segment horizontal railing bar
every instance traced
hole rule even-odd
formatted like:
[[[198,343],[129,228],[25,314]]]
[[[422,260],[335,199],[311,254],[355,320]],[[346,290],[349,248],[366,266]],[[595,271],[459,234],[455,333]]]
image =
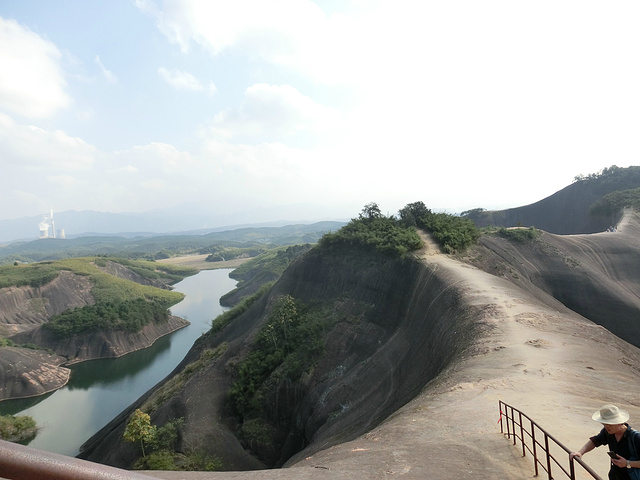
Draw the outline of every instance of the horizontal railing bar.
[[[40,450],[6,441],[0,440],[0,478],[12,480],[158,480],[157,478],[88,461]]]

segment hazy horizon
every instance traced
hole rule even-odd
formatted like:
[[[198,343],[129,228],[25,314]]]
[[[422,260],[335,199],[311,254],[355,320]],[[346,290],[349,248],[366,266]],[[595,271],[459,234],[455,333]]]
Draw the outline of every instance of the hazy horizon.
[[[640,66],[634,61],[640,34],[635,24],[640,4],[628,0],[612,4],[540,1],[530,5],[503,0],[447,2],[332,0],[239,0],[231,3],[214,0],[100,0],[79,4],[73,1],[9,0],[0,3],[0,44],[12,47],[0,49],[0,170],[5,188],[0,193],[0,220],[45,214],[50,211],[144,212],[186,204],[205,205],[210,215],[235,214],[296,204],[323,205],[331,215],[351,219],[368,202],[377,202],[383,212],[393,214],[409,202],[423,201],[430,209],[455,213],[473,208],[504,209],[535,203],[569,185],[577,175],[595,173],[614,164],[624,168],[637,162],[640,147],[635,140],[638,123]]]

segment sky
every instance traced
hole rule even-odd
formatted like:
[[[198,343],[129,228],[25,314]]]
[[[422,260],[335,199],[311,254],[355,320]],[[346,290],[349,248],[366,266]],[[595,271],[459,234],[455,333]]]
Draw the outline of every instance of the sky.
[[[401,0],[55,0],[1,0],[0,13],[0,220],[60,211],[142,212],[168,208],[199,210],[212,214],[274,210],[293,204],[311,211],[314,204],[330,218],[353,218],[370,202],[378,203],[383,213],[393,214],[410,202],[421,201],[432,210],[456,213],[473,208],[500,209],[526,205],[542,199],[571,184],[575,176],[599,172],[604,167],[638,165],[640,121],[640,1]]]

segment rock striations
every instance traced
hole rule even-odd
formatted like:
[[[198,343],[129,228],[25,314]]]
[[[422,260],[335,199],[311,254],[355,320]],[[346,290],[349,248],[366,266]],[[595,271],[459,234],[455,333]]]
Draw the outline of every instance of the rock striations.
[[[104,331],[78,335],[68,338],[60,339],[51,332],[40,327],[27,332],[20,333],[10,337],[14,342],[20,344],[35,344],[42,348],[49,349],[66,358],[65,364],[69,365],[88,360],[103,358],[116,358],[150,346],[159,338],[175,331],[188,325],[187,321],[179,317],[169,316],[168,322],[151,322],[143,327],[140,331],[132,333],[123,331]]]
[[[488,236],[462,259],[440,254],[430,243],[411,261],[399,262],[326,254],[314,249],[291,265],[268,295],[218,333],[201,338],[169,378],[177,377],[206,352],[218,349],[219,354],[189,378],[170,396],[159,400],[160,384],[83,445],[82,458],[130,468],[136,452],[120,438],[131,409],[153,403],[152,421],[159,425],[176,416],[186,419],[180,435],[182,450],[196,447],[221,457],[227,470],[253,469],[284,465],[283,470],[211,475],[223,479],[382,478],[521,479],[534,475],[530,458],[524,458],[499,432],[498,399],[523,410],[568,447],[577,450],[599,427],[590,420],[591,411],[608,402],[624,405],[635,419],[640,419],[640,355],[633,316],[640,317],[640,287],[637,258],[640,253],[640,215],[629,210],[615,233],[562,237],[544,232],[539,239],[517,244]],[[277,296],[286,293],[309,305],[321,304],[336,321],[326,340],[326,351],[309,375],[295,385],[282,384],[274,391],[272,434],[276,442],[244,444],[236,438],[236,424],[226,402],[226,393],[234,378],[234,366],[245,355]],[[605,477],[608,463],[604,454],[584,458]],[[153,472],[159,478],[188,478],[185,473]],[[622,323],[616,336],[612,333],[618,317]]]
[[[4,346],[0,352],[0,399],[33,397],[47,393],[59,388],[67,383],[70,373],[69,369],[61,366],[66,359],[60,356],[39,351]]]

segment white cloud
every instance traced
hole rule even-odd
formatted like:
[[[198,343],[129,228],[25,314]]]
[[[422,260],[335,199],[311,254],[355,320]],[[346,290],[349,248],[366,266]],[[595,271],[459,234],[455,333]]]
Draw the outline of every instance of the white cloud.
[[[61,131],[49,131],[35,126],[18,124],[7,115],[0,113],[0,169],[4,183],[4,188],[0,189],[0,204],[5,207],[4,216],[9,217],[18,217],[33,214],[55,208],[75,209],[84,207],[95,201],[101,201],[94,196],[97,188],[93,186],[105,180],[99,174],[95,176],[97,161],[102,156],[94,147],[76,137],[72,137]]]
[[[21,125],[0,114],[0,170],[8,185],[29,178],[35,197],[27,200],[25,185],[20,186],[25,202],[36,203],[47,178],[74,188],[52,191],[69,200],[68,208],[95,200],[95,208],[139,211],[169,205],[177,198],[213,205],[282,203],[342,200],[361,205],[371,201],[393,205],[392,211],[418,199],[433,208],[466,209],[508,207],[540,199],[567,185],[577,173],[591,173],[614,163],[622,167],[637,162],[640,100],[640,64],[634,61],[640,34],[635,21],[640,13],[640,3],[623,0],[609,5],[571,0],[564,2],[545,0],[529,4],[504,0],[446,2],[395,0],[312,2],[308,0],[168,0],[161,2],[135,0],[138,10],[151,15],[172,46],[156,42],[147,60],[156,67],[150,71],[178,90],[205,93],[217,91],[205,72],[214,72],[224,94],[205,104],[183,103],[186,116],[163,115],[184,99],[165,88],[162,114],[136,117],[127,132],[139,145],[116,152],[98,152],[81,140],[52,127]],[[8,22],[13,38],[35,46],[36,57],[53,70],[33,67],[27,70],[54,74],[28,77],[28,81],[57,85],[59,94],[34,96],[38,90],[18,83],[20,75],[12,77],[20,97],[2,83],[7,75],[0,67],[0,109],[14,101],[23,116],[32,103],[50,115],[68,103],[56,47],[14,22]],[[126,114],[150,113],[143,102],[153,100],[157,90],[138,91],[134,82],[113,95],[127,93]],[[83,109],[114,125],[121,119],[102,117],[112,112],[89,99]],[[121,62],[121,79],[134,77]],[[1,50],[0,61],[11,53]],[[161,136],[170,130],[172,140]],[[172,146],[174,141],[191,147]]]
[[[155,175],[159,172],[163,172],[169,174],[174,174],[184,172],[191,172],[194,166],[194,162],[190,153],[180,151],[171,145],[162,143],[155,142],[150,144],[142,146],[136,146],[125,151],[116,152],[115,157],[126,163],[126,168],[133,172],[150,172]]]
[[[169,70],[163,67],[159,67],[158,72],[163,79],[170,85],[179,90],[202,91],[206,90],[211,94],[216,93],[217,89],[212,82],[206,87],[194,76],[190,73],[178,70]]]
[[[164,181],[160,179],[149,179],[141,182],[140,185],[143,188],[148,190],[161,192],[165,194],[167,190]]]
[[[108,82],[114,84],[118,82],[116,75],[105,67],[100,58],[97,54],[94,61],[100,69],[102,74]]]
[[[63,174],[58,175],[54,175],[48,176],[46,178],[48,182],[61,186],[63,186],[66,188],[70,188],[75,186],[79,184],[79,180],[74,176]]]
[[[48,118],[59,110],[68,107],[71,101],[65,90],[66,82],[59,63],[61,55],[56,46],[15,21],[0,18],[0,84],[0,107],[10,112],[32,119]]]
[[[184,53],[189,52],[193,44],[201,46],[216,55],[232,47],[240,50],[250,57],[305,74],[319,81],[331,84],[342,83],[360,70],[364,48],[369,41],[385,34],[380,25],[371,26],[360,24],[360,20],[342,14],[326,15],[317,4],[309,0],[236,0],[232,2],[217,0],[175,0],[163,2],[161,10],[149,1],[141,1],[137,3],[140,10],[156,18],[158,27],[172,43],[177,44]]]
[[[340,114],[337,110],[319,104],[309,97],[302,94],[295,88],[289,85],[254,84],[246,89],[242,102],[237,110],[229,110],[221,112],[214,117],[212,124],[213,135],[229,138],[237,136],[258,137],[266,136],[272,140],[279,136],[290,136],[300,132],[323,133],[341,128],[342,120]]]
[[[36,171],[41,169],[45,171],[61,169],[70,170],[80,170],[89,168],[93,164],[96,154],[96,149],[79,138],[70,136],[61,131],[48,131],[35,126],[18,124],[8,116],[0,113],[0,165],[7,166],[24,171],[28,169]]]

